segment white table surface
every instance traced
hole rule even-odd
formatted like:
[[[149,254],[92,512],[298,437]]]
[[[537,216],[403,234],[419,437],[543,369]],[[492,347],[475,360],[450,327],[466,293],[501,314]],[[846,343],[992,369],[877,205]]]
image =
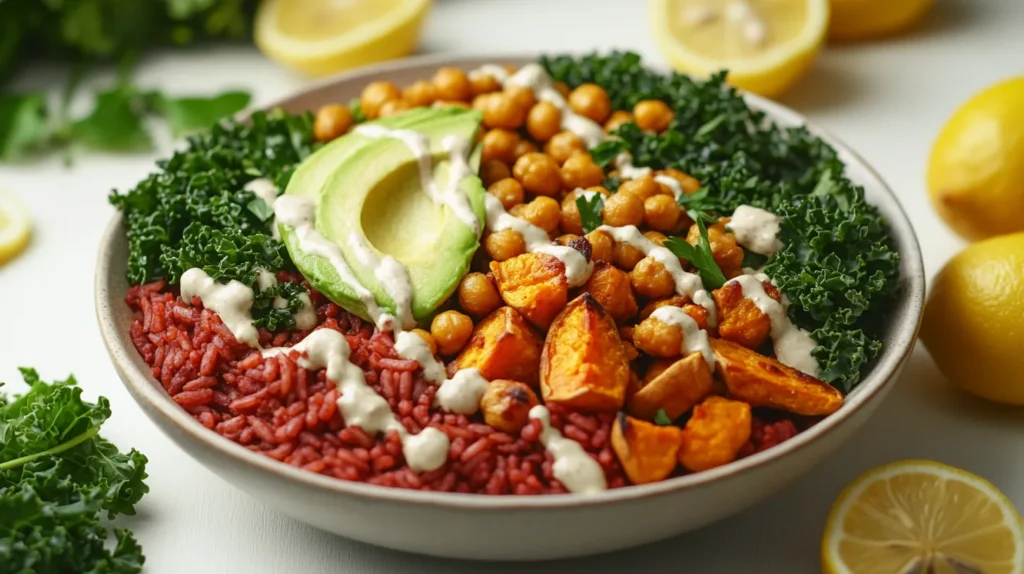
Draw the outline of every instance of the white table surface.
[[[383,550],[329,535],[271,511],[193,461],[153,426],[123,388],[108,360],[95,326],[92,298],[92,274],[100,232],[113,212],[106,200],[110,188],[127,189],[151,171],[154,156],[80,156],[71,170],[55,157],[22,166],[0,165],[0,187],[18,192],[36,217],[35,239],[27,253],[0,271],[0,380],[18,381],[17,366],[35,366],[51,379],[74,371],[90,396],[109,396],[115,413],[103,433],[122,447],[135,446],[149,456],[150,492],[128,523],[145,547],[148,573],[366,573],[520,571],[524,565],[455,562]],[[551,572],[776,572],[789,574],[818,571],[818,543],[830,504],[845,484],[870,467],[903,458],[934,458],[990,478],[1024,509],[1023,412],[984,404],[948,387],[922,349],[917,351],[896,389],[865,428],[832,458],[770,501],[712,527],[649,546],[604,556],[529,566],[529,570]],[[940,0],[921,28],[903,37],[869,45],[829,49],[816,63],[812,74],[782,100],[846,140],[880,171],[903,202],[920,237],[929,278],[962,245],[935,216],[926,199],[923,174],[931,142],[950,113],[971,94],[996,81],[1024,71],[1024,3],[1020,0]],[[621,47],[639,51],[652,62],[663,63],[649,35],[645,9],[641,0],[439,0],[427,24],[420,52],[470,53],[535,50],[558,51]],[[249,47],[229,47],[198,54],[166,53],[144,59],[136,76],[138,83],[185,94],[242,86],[253,91],[255,104],[267,103],[301,88],[309,82],[273,65]],[[59,74],[42,68],[19,78],[20,89],[58,85]],[[68,350],[57,355],[50,350],[54,344]]]

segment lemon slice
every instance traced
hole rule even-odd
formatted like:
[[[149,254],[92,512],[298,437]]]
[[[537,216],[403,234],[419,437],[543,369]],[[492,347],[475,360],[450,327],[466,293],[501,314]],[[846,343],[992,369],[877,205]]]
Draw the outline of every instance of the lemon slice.
[[[668,61],[680,71],[700,76],[704,76],[722,69],[729,69],[728,80],[730,84],[767,97],[775,96],[783,92],[804,75],[823,45],[828,28],[829,14],[828,0],[651,0],[651,19],[655,41]]]
[[[22,252],[29,242],[31,231],[31,221],[28,211],[18,198],[12,193],[0,189],[0,266],[12,259]]]
[[[255,17],[255,41],[260,50],[271,59],[283,65],[309,75],[320,76],[355,67],[404,56],[414,49],[419,37],[421,23],[430,5],[430,0],[263,0]]]
[[[1009,499],[988,481],[967,472],[932,461],[911,460],[898,462],[866,472],[846,489],[832,507],[822,544],[823,572],[834,574],[1017,574],[1024,572],[1024,541],[1021,530],[1021,520]]]

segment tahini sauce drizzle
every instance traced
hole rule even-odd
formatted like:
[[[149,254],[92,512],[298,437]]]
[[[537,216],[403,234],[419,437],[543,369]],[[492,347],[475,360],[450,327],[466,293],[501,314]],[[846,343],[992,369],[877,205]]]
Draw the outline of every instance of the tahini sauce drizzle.
[[[529,412],[529,418],[540,421],[542,425],[540,441],[555,459],[552,467],[553,475],[572,493],[591,493],[607,490],[607,485],[603,469],[599,463],[586,452],[578,442],[564,437],[559,431],[551,426],[549,411],[544,405],[536,405]]]
[[[726,228],[734,233],[738,243],[750,251],[769,257],[773,255],[784,246],[777,238],[780,228],[780,219],[777,215],[765,210],[747,205],[740,205],[734,211]]]
[[[699,327],[698,323],[681,308],[673,306],[661,306],[650,315],[665,324],[678,327],[682,330],[682,343],[681,354],[685,356],[695,352],[701,353],[708,368],[713,371],[715,364],[715,356],[710,345],[708,333]]]
[[[303,292],[298,297],[303,306],[293,315],[297,329],[305,331],[313,329],[316,325],[317,321],[317,316],[316,311],[307,292]],[[278,282],[275,274],[263,269],[259,269],[257,275],[257,284],[261,291],[278,286]],[[283,297],[278,296],[274,298],[273,305],[276,308],[282,309],[287,307],[288,303]]]
[[[770,318],[771,328],[770,335],[773,341],[775,354],[780,362],[814,377],[819,377],[820,368],[812,353],[818,345],[808,332],[796,327],[789,319],[786,306],[767,295],[762,282],[770,280],[766,274],[742,275],[728,281],[741,285],[744,297],[750,300],[764,313]]]
[[[488,382],[476,368],[460,369],[450,379],[446,375],[444,365],[434,357],[426,343],[420,336],[408,331],[403,331],[396,336],[394,348],[402,358],[415,361],[421,365],[425,379],[439,385],[434,402],[444,410],[455,413],[469,415],[478,411],[481,399],[486,391]]]
[[[225,284],[218,283],[200,268],[191,268],[183,273],[180,282],[181,297],[186,303],[191,304],[192,298],[197,296],[202,302],[204,307],[218,314],[224,324],[237,340],[254,348],[259,348],[258,332],[252,321],[251,311],[254,295],[252,289],[237,280],[232,280]]]

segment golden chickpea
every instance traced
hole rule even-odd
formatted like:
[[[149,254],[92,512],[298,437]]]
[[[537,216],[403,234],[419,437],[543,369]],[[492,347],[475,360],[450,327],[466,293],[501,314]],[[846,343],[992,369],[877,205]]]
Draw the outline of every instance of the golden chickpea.
[[[524,218],[532,224],[550,233],[558,229],[561,218],[561,209],[559,203],[551,197],[543,196],[539,196],[527,204],[524,213]]]
[[[567,246],[570,242],[580,238],[580,236],[572,233],[567,233],[557,237],[556,240],[560,245]]]
[[[589,233],[585,236],[592,246],[592,260],[597,261],[605,261],[611,263],[616,262],[616,243],[609,233],[600,230],[596,230]]]
[[[641,250],[625,242],[616,242],[614,248],[614,261],[616,266],[625,271],[631,271],[645,256]]]
[[[436,315],[431,323],[431,333],[441,355],[451,356],[459,352],[469,339],[473,330],[473,323],[469,316],[459,312],[449,310]]]
[[[314,136],[319,141],[326,142],[337,138],[346,133],[351,127],[353,123],[353,117],[351,111],[345,106],[338,104],[328,104],[320,108],[316,114],[314,124]]]
[[[558,81],[559,82],[554,82],[553,86],[560,95],[564,98],[568,98],[571,92],[571,90],[568,85],[564,82]]]
[[[640,350],[652,356],[667,358],[681,356],[683,339],[681,330],[678,326],[669,325],[655,318],[647,318],[636,326],[633,333],[633,344]]]
[[[480,407],[486,424],[496,429],[516,436],[529,421],[529,411],[540,402],[533,390],[526,384],[512,380],[496,379],[489,383],[480,403]]]
[[[715,224],[707,227],[709,242],[714,260],[727,278],[734,277],[740,273],[744,256],[742,248],[738,246],[734,235],[726,231],[723,224]],[[695,246],[701,238],[698,226],[694,223],[688,232],[686,241]]]
[[[526,249],[525,240],[521,234],[511,229],[505,229],[486,236],[484,242],[484,246],[487,253],[494,261],[504,261],[525,253]]]
[[[400,99],[390,100],[381,105],[379,112],[379,117],[382,118],[393,117],[411,109],[412,106],[404,100]]]
[[[555,162],[559,165],[563,164],[575,151],[579,151],[583,152],[587,151],[585,144],[579,136],[570,131],[563,131],[554,135],[544,146],[544,151],[553,158]]]
[[[627,123],[633,123],[634,119],[631,113],[621,110],[619,110],[612,113],[609,119],[605,122],[604,127],[605,131],[609,133],[621,126]]]
[[[468,77],[463,71],[457,68],[447,67],[438,70],[433,77],[433,81],[438,99],[456,101],[469,101],[473,94],[472,86]]]
[[[533,139],[539,142],[546,142],[561,130],[561,112],[553,103],[546,101],[541,101],[532,107],[528,114],[526,123],[527,131]]]
[[[639,261],[630,273],[630,281],[634,291],[647,298],[659,298],[668,296],[675,291],[675,283],[672,276],[663,264],[648,256]]]
[[[523,219],[526,206],[525,202],[514,206],[508,210],[508,213],[514,216]]]
[[[524,109],[529,110],[537,103],[537,100],[533,90],[527,87],[519,86],[509,86],[504,89],[506,94],[510,95],[517,104]]]
[[[665,103],[659,100],[645,100],[637,103],[634,107],[633,113],[637,124],[643,131],[660,132],[666,130],[674,119],[674,113]]]
[[[483,124],[489,128],[501,128],[515,130],[519,128],[524,124],[529,108],[522,108],[511,95],[504,93],[496,93],[483,96],[486,98],[483,111]]]
[[[472,108],[481,112],[485,111],[490,104],[490,101],[498,94],[489,93],[486,93],[475,96],[470,103]]]
[[[421,329],[417,328],[412,330],[412,333],[420,337],[427,345],[432,355],[437,355],[437,344],[432,335],[428,331]]]
[[[653,196],[661,193],[661,189],[659,185],[652,176],[648,175],[623,182],[618,189],[618,193],[626,192],[630,193],[644,201]]]
[[[520,136],[515,132],[501,129],[493,129],[486,132],[483,138],[482,161],[494,159],[509,165],[513,164],[515,160],[514,151],[520,140]]]
[[[644,202],[644,222],[646,226],[652,229],[663,232],[671,232],[675,227],[681,212],[680,206],[672,196],[659,194],[648,198]]]
[[[596,164],[588,153],[584,152],[574,152],[563,164],[561,168],[561,173],[564,187],[568,189],[582,188],[586,188],[599,185],[604,179],[604,172],[602,168]]]
[[[539,151],[537,146],[532,142],[523,138],[517,145],[514,151],[514,159],[517,160],[524,155],[531,153],[535,153]]]
[[[563,232],[571,234],[582,234],[583,232],[581,219],[576,201],[579,194],[574,190],[566,195],[561,204],[561,228]]]
[[[420,80],[406,87],[402,93],[402,98],[414,107],[424,107],[429,106],[434,103],[437,99],[436,89],[433,83],[424,80]]]
[[[485,274],[474,272],[466,275],[461,282],[458,289],[458,299],[460,308],[470,315],[479,318],[491,313],[502,305],[502,299],[493,282]]]
[[[509,178],[511,175],[509,168],[506,164],[499,160],[492,159],[487,161],[482,162],[480,170],[480,177],[485,187],[488,187],[494,183],[503,179]]]
[[[401,92],[397,85],[389,81],[379,81],[368,84],[363,90],[360,99],[360,105],[363,113],[369,119],[374,119],[379,117],[380,108],[386,101],[401,99]]]
[[[679,182],[682,189],[685,194],[692,194],[699,190],[701,186],[699,180],[679,170],[671,168],[660,171],[660,175],[664,175],[672,178]]]
[[[482,74],[470,79],[473,94],[477,95],[499,91],[501,90],[501,84],[496,78],[489,74]]]
[[[644,212],[644,204],[642,200],[631,193],[621,191],[605,200],[602,215],[604,223],[616,227],[631,225],[639,226],[643,222]]]
[[[604,89],[596,84],[589,83],[581,85],[572,91],[568,97],[568,104],[575,112],[599,124],[603,124],[608,118],[611,112],[611,104],[608,96]]]
[[[668,239],[666,235],[657,231],[650,230],[643,232],[643,236],[652,242],[659,246],[664,246],[664,244]]]
[[[541,153],[529,153],[516,160],[513,169],[513,175],[522,185],[526,191],[539,195],[554,196],[562,190],[562,180],[558,164],[548,155]]]
[[[525,193],[521,184],[515,178],[508,177],[497,181],[488,186],[488,192],[499,199],[506,210],[524,202],[525,198]]]

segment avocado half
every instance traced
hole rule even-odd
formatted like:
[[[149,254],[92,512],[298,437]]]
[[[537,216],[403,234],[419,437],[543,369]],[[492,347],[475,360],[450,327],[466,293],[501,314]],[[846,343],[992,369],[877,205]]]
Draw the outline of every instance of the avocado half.
[[[485,222],[484,204],[485,190],[478,176],[481,149],[474,144],[482,116],[475,110],[428,108],[418,108],[394,117],[362,124],[396,130],[409,130],[424,135],[431,161],[422,163],[408,143],[397,137],[368,134],[357,129],[323,147],[299,165],[284,193],[309,197],[316,201],[315,226],[320,234],[337,245],[359,283],[371,291],[380,309],[401,318],[402,310],[394,299],[404,291],[411,296],[411,316],[418,323],[426,322],[452,293],[468,270],[472,257],[479,245],[480,230]],[[302,251],[295,230],[279,223],[281,237],[295,265],[312,286],[341,307],[368,320],[372,320],[352,286],[342,281],[334,267],[325,258]],[[434,190],[454,188],[465,195],[476,221],[474,226],[445,202],[436,202],[424,186],[432,182]],[[458,182],[451,181],[452,163],[447,148],[453,137],[475,147],[467,159],[469,169]],[[429,164],[426,182],[420,170]],[[395,274],[396,261],[404,271]],[[407,280],[408,291],[400,284]]]

